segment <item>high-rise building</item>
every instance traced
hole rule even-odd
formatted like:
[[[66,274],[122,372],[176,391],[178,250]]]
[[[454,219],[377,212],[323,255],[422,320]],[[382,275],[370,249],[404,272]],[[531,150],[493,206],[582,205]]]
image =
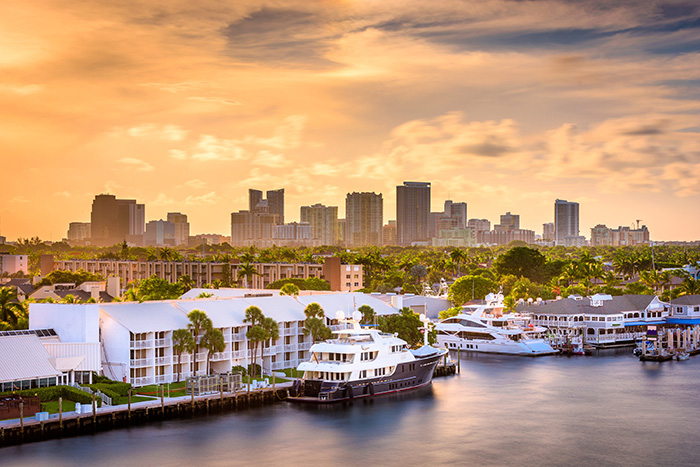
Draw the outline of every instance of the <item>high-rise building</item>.
[[[499,231],[511,231],[520,229],[519,220],[519,215],[508,212],[505,214],[500,216],[500,224],[494,226],[494,230]]]
[[[467,227],[467,202],[454,202],[451,200],[446,200],[444,204],[444,212],[445,216],[452,218],[457,219],[457,228],[463,229]]]
[[[382,243],[384,246],[395,245],[397,244],[397,235],[396,220],[389,220],[387,224],[382,227]]]
[[[383,201],[382,194],[376,194],[372,192],[353,192],[346,195],[345,245],[353,247],[371,245],[381,246],[382,242],[383,208]]]
[[[143,239],[144,245],[151,246],[176,246],[175,235],[175,225],[174,223],[162,220],[154,220],[147,223]]]
[[[410,245],[415,242],[428,242],[430,234],[430,210],[431,194],[430,196],[431,184],[428,182],[404,182],[402,186],[397,186],[397,196],[396,200],[397,204],[397,241],[399,245],[406,246]]]
[[[334,245],[338,244],[338,206],[325,206],[321,204],[316,204],[311,206],[302,206],[300,209],[300,222],[311,224],[312,234],[312,239],[320,245]]]
[[[553,242],[555,238],[555,229],[554,224],[555,223],[552,222],[548,223],[544,223],[543,225],[543,229],[542,240],[546,242]]]
[[[273,239],[274,227],[279,224],[277,215],[261,212],[240,211],[231,215],[231,246],[252,246],[264,244],[265,240]]]
[[[255,213],[255,212],[266,213],[277,215],[278,223],[280,224],[284,224],[284,188],[280,189],[266,191],[266,199],[262,199],[262,191],[253,189],[249,189],[249,211]]]
[[[485,219],[468,219],[468,227],[472,229],[475,233],[475,234],[481,231],[487,231],[491,230],[491,224],[489,220]]]
[[[82,241],[89,240],[91,236],[91,224],[82,222],[73,222],[69,224],[69,228],[67,234],[67,240],[70,242],[77,242]]]
[[[175,245],[187,244],[188,242],[190,230],[190,225],[187,219],[187,215],[178,212],[174,213],[167,213],[167,221],[174,224],[174,233]]]
[[[579,204],[576,202],[569,202],[565,200],[556,199],[555,204],[554,220],[555,228],[555,245],[564,245],[567,237],[579,237]]]
[[[612,246],[616,247],[623,246],[630,246],[642,244],[648,244],[650,239],[648,228],[644,225],[636,229],[625,226],[621,226],[616,229],[612,229],[603,224],[599,224],[591,229],[591,233],[590,246]]]
[[[101,194],[96,196],[93,202],[91,214],[91,239],[93,244],[100,246],[112,245],[126,240],[131,243],[139,244],[145,228],[145,204],[136,204],[136,200],[126,200],[118,199],[113,195]]]

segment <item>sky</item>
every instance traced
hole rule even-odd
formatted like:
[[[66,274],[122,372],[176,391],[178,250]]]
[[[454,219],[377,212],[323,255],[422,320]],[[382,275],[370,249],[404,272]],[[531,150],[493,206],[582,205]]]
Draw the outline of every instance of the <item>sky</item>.
[[[230,234],[230,213],[247,208],[247,189],[286,189],[286,221],[299,220],[299,206],[319,203],[338,206],[343,218],[345,194],[356,190],[383,193],[385,222],[395,218],[396,186],[407,180],[432,182],[432,211],[441,211],[444,199],[468,202],[468,218],[487,218],[495,224],[506,210],[520,215],[521,226],[541,234],[543,222],[552,222],[555,198],[579,202],[581,234],[589,237],[593,225],[628,226],[638,219],[650,229],[652,240],[700,240],[700,5],[697,1],[641,0],[308,1],[130,0],[4,0],[0,5],[0,233],[9,240],[34,236],[55,241],[65,237],[69,222],[89,222],[93,196],[106,192],[146,204],[146,221],[165,218],[168,211],[188,214],[192,233]]]

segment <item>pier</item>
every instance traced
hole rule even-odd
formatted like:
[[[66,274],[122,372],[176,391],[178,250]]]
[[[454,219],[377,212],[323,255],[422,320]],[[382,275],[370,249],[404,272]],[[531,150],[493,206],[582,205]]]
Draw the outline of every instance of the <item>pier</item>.
[[[222,392],[198,396],[187,396],[172,398],[162,398],[151,401],[115,406],[104,407],[85,413],[70,412],[54,414],[47,420],[24,419],[0,422],[0,447],[44,440],[89,434],[123,427],[132,426],[158,421],[229,412],[272,404],[287,399],[287,384],[271,388],[261,389],[253,391]]]

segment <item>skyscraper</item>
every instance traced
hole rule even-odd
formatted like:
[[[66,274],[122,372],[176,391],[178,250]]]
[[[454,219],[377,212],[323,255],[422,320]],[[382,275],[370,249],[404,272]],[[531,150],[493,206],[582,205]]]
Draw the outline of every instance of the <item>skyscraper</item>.
[[[262,191],[253,189],[249,189],[249,212],[254,213],[267,213],[277,215],[278,223],[283,225],[284,221],[284,188],[280,189],[266,191],[266,199],[262,199]]]
[[[405,246],[410,245],[414,242],[425,242],[429,241],[430,231],[430,194],[431,184],[428,182],[404,182],[403,186],[397,186],[397,240],[399,245]]]
[[[446,200],[444,204],[444,212],[445,216],[457,219],[457,228],[467,228],[467,202],[454,202],[451,200]]]
[[[350,247],[372,245],[380,246],[382,242],[383,210],[383,201],[382,194],[376,194],[372,192],[353,192],[346,195],[346,203],[345,244]]]
[[[302,206],[300,209],[300,222],[311,224],[312,234],[311,238],[321,245],[336,245],[338,242],[338,206],[325,206],[321,204],[316,204],[311,206]]]
[[[175,245],[187,244],[188,242],[190,230],[190,226],[187,219],[187,215],[178,212],[176,213],[167,213],[167,221],[174,224],[174,233]]]
[[[554,220],[555,228],[555,245],[564,245],[566,237],[575,237],[579,236],[579,204],[576,202],[569,202],[565,200],[556,199],[555,204]]]
[[[96,195],[92,205],[91,218],[91,242],[98,246],[112,245],[126,240],[133,243],[139,244],[145,228],[145,204],[136,204],[136,200],[127,200],[117,199],[115,195],[102,194]]]
[[[520,229],[519,222],[519,215],[508,212],[505,214],[500,216],[500,224],[494,226],[494,230],[499,231],[511,231]]]

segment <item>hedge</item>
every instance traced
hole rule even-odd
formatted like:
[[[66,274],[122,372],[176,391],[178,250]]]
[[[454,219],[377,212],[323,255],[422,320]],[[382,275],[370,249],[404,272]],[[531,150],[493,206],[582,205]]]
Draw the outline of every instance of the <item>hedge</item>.
[[[102,382],[91,384],[86,386],[90,388],[99,390],[111,397],[113,396],[109,392],[115,393],[119,397],[124,397],[128,396],[128,391],[132,388],[131,384],[127,383],[113,381],[111,382]]]
[[[92,404],[92,394],[90,394],[69,386],[50,386],[52,387],[39,388],[16,391],[11,391],[0,393],[0,396],[13,395],[34,396],[35,394],[39,397],[41,402],[56,401],[61,397],[65,400],[76,402],[83,404]],[[96,401],[97,407],[101,407],[102,401],[101,396],[96,396]]]
[[[101,385],[88,385],[86,386],[94,390],[98,390],[114,401],[118,400],[121,397],[120,394],[114,391],[107,385],[106,387],[102,387]]]

